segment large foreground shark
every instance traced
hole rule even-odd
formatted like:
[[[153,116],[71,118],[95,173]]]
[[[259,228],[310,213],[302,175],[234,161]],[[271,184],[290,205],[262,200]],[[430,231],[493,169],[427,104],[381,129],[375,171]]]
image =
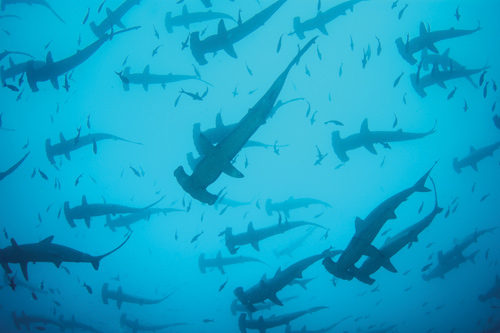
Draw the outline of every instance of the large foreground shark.
[[[221,142],[214,146],[205,138],[201,136],[203,142],[203,156],[194,169],[191,176],[187,175],[183,167],[179,166],[174,172],[175,177],[184,190],[188,193],[195,199],[207,204],[212,205],[217,201],[218,196],[208,192],[207,187],[218,179],[221,174],[225,173],[237,178],[242,178],[243,174],[230,163],[245,145],[251,137],[266,121],[283,87],[289,72],[311,46],[315,42],[316,38],[312,38],[299,52],[275,81],[265,94],[248,112],[238,124]]]

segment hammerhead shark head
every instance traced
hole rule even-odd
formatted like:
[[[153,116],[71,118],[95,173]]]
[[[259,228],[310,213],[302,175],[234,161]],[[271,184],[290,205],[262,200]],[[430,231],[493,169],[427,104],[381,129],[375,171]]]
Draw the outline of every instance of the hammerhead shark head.
[[[37,243],[26,244],[18,245],[16,241],[12,238],[11,245],[0,250],[0,263],[4,270],[9,274],[12,272],[8,264],[19,264],[21,268],[24,277],[28,281],[28,274],[27,265],[30,261],[34,263],[43,262],[53,263],[56,267],[60,267],[62,262],[82,262],[91,263],[95,270],[99,269],[99,264],[102,259],[120,249],[129,240],[130,236],[129,234],[126,239],[116,248],[102,255],[93,256],[62,245],[52,243],[54,236],[50,236]]]
[[[478,296],[479,301],[484,302],[488,301],[488,300],[493,298],[500,299],[500,278],[497,274],[495,278],[495,283],[490,289],[490,290],[485,293]]]
[[[87,60],[92,55],[106,42],[110,40],[117,35],[129,31],[138,29],[140,27],[134,27],[114,32],[105,34],[93,43],[83,49],[68,57],[58,61],[53,60],[51,51],[48,53],[45,61],[29,61],[26,71],[27,76],[27,80],[32,91],[35,92],[39,90],[37,83],[50,80],[55,89],[59,89],[58,77],[61,76],[70,71]]]
[[[29,152],[28,152],[17,162],[5,171],[1,172],[0,173],[0,181],[2,180],[15,171],[24,161],[28,156],[31,153]]]
[[[387,142],[393,142],[413,140],[425,137],[435,132],[435,128],[423,133],[419,133],[405,132],[401,129],[396,131],[371,131],[368,127],[368,120],[364,119],[361,125],[360,133],[353,134],[345,138],[341,138],[339,131],[332,132],[332,145],[335,153],[342,162],[347,162],[349,158],[346,153],[348,151],[363,147],[373,154],[377,154],[374,144],[378,143],[387,146]]]
[[[165,19],[165,25],[166,29],[169,33],[173,33],[173,26],[183,26],[188,30],[191,24],[218,19],[227,19],[236,22],[233,17],[227,14],[218,12],[214,12],[210,10],[206,12],[188,12],[187,6],[183,5],[182,14],[178,16],[172,16],[172,12],[167,12]]]
[[[429,31],[431,30],[425,27],[425,25],[422,21],[420,24],[420,35],[410,40],[405,43],[400,36],[396,41],[396,46],[402,58],[412,65],[416,64],[417,60],[413,55],[413,54],[426,48],[435,53],[439,53],[434,43],[447,39],[455,38],[471,34],[480,30],[479,25],[476,29],[466,30],[462,30],[453,28],[446,30]]]
[[[478,238],[485,234],[490,233],[497,229],[497,226],[485,229],[477,230],[470,234],[460,241],[455,241],[455,245],[449,250],[445,252],[439,251],[437,255],[438,263],[429,273],[422,275],[423,279],[427,281],[436,277],[444,278],[445,274],[458,267],[463,263],[469,261],[469,260],[474,262],[474,257],[479,251],[479,250],[466,257],[462,253],[471,245],[477,242]]]
[[[449,56],[450,50],[448,47],[443,53],[439,54],[429,54],[426,48],[422,50],[421,58],[420,62],[423,70],[427,71],[431,67],[437,66],[438,69],[450,71],[456,69],[465,69],[465,66],[464,66],[453,59]],[[478,87],[477,86],[469,75],[466,78],[474,87]]]
[[[95,133],[82,136],[77,136],[73,138],[67,140],[61,132],[59,135],[60,142],[55,144],[51,144],[50,138],[46,139],[45,143],[46,155],[51,164],[55,166],[56,162],[54,158],[55,156],[64,155],[67,160],[71,160],[70,153],[83,147],[88,145],[92,145],[94,154],[97,154],[97,142],[105,140],[110,140],[121,141],[135,144],[142,145],[141,143],[131,141],[114,135],[103,133]]]
[[[219,20],[218,33],[208,37],[203,40],[200,40],[200,33],[197,31],[190,34],[190,49],[195,59],[200,65],[204,65],[208,63],[205,57],[205,54],[210,53],[215,53],[220,50],[224,50],[228,55],[234,58],[238,58],[233,45],[256,30],[261,26],[265,24],[268,19],[287,1],[285,0],[278,0],[251,18],[244,22],[240,23],[234,28],[227,30],[223,20]]]
[[[323,260],[323,264],[328,272],[341,279],[350,280],[356,275],[357,268],[353,265],[364,255],[376,258],[384,258],[383,254],[371,244],[381,229],[388,220],[396,218],[395,210],[415,192],[430,192],[425,186],[426,181],[435,163],[414,185],[397,193],[385,200],[374,209],[364,220],[358,217],[355,219],[355,233],[348,245],[341,255],[336,264],[329,256]],[[393,272],[397,271],[388,260],[384,260],[384,267]]]
[[[84,219],[86,226],[90,229],[90,219],[97,216],[122,214],[129,213],[133,213],[149,209],[155,205],[163,199],[163,197],[149,205],[145,207],[139,208],[125,206],[121,205],[113,204],[88,204],[85,194],[82,197],[82,204],[78,206],[71,208],[69,207],[69,203],[67,200],[64,204],[64,213],[67,221],[72,228],[76,227],[76,224],[74,222],[75,219]]]
[[[160,325],[148,325],[140,323],[139,323],[138,319],[134,320],[127,319],[127,315],[126,314],[122,314],[120,318],[120,321],[121,327],[127,327],[131,329],[133,333],[136,333],[140,331],[151,331],[155,332],[159,330],[180,326],[187,325],[187,323],[175,323]]]
[[[436,64],[433,68],[430,74],[420,77],[418,73],[413,73],[409,76],[413,87],[415,90],[422,98],[428,96],[424,89],[430,86],[437,85],[445,89],[447,88],[445,82],[451,80],[462,78],[465,78],[469,80],[471,75],[477,74],[483,71],[489,67],[485,67],[476,69],[467,69],[464,67],[454,68],[447,70],[440,70]]]
[[[71,330],[73,333],[75,329],[77,330],[81,330],[89,332],[99,333],[102,332],[89,325],[82,322],[77,321],[76,322],[74,314],[71,318],[72,319],[65,320],[62,314],[59,317],[59,322],[61,325],[61,330],[63,331],[67,330]]]
[[[14,51],[5,50],[1,52],[0,53],[0,60],[4,59],[7,56],[11,54],[15,54],[29,56],[27,57],[33,58],[33,56],[29,54],[24,52]]]
[[[160,303],[169,297],[170,295],[157,299],[149,299],[131,295],[123,292],[121,286],[115,291],[109,290],[109,283],[104,283],[101,290],[101,294],[102,300],[104,304],[108,304],[108,300],[111,299],[116,301],[117,307],[120,310],[122,303],[128,303],[142,305],[149,305],[156,304]]]
[[[24,311],[22,311],[20,316],[17,316],[15,312],[12,312],[12,317],[14,325],[18,330],[21,330],[21,325],[25,326],[27,330],[30,330],[31,325],[41,324],[48,325],[52,325],[58,327],[63,331],[63,325],[56,320],[44,316],[34,315],[26,315]]]
[[[206,273],[206,268],[214,267],[218,269],[221,273],[225,275],[224,266],[238,264],[248,262],[255,262],[264,263],[260,260],[255,258],[243,256],[231,257],[223,257],[220,250],[217,255],[214,259],[206,259],[204,253],[200,254],[198,262],[199,268],[201,273]]]
[[[250,318],[252,318],[252,312],[248,311],[247,307],[243,305],[237,300],[235,298],[231,304],[230,309],[233,316],[237,314],[239,312],[245,312],[249,314]],[[254,304],[254,306],[257,310],[258,311],[268,310],[277,305],[271,302],[262,302],[264,303]],[[285,303],[294,299],[298,297],[294,296],[290,296],[292,297],[285,297],[282,299]]]
[[[8,68],[4,68],[4,65],[0,66],[0,75],[1,83],[5,85],[8,79],[9,80],[10,79],[15,80],[16,76],[20,75],[26,72],[26,71],[30,64],[31,60],[16,64],[14,62],[10,56],[9,59],[9,63],[10,67]]]
[[[166,84],[186,80],[197,80],[205,82],[195,75],[179,75],[168,73],[170,74],[154,74],[150,73],[150,67],[148,64],[144,69],[142,73],[130,73],[130,67],[126,67],[123,71],[117,74],[120,78],[122,82],[123,88],[125,91],[129,91],[130,88],[130,84],[134,84],[141,85],[145,91],[148,91],[149,85],[156,84],[160,85],[165,89]]]
[[[191,176],[187,175],[182,166],[180,166],[174,171],[174,175],[181,186],[187,192],[195,199],[207,204],[212,205],[217,201],[218,196],[208,192],[206,188],[211,184],[216,181],[223,172],[237,178],[242,178],[243,174],[230,163],[260,126],[264,125],[273,108],[274,104],[282,89],[288,75],[293,66],[298,63],[302,56],[311,46],[315,42],[316,38],[312,38],[299,52],[280,75],[261,99],[248,112],[240,121],[233,131],[226,136],[221,142],[214,146],[202,135],[200,135],[203,153],[203,157],[196,166]]]
[[[237,287],[234,291],[235,295],[241,303],[247,307],[249,311],[254,312],[257,310],[253,304],[263,302],[269,300],[278,305],[282,306],[283,304],[278,298],[276,294],[286,286],[290,284],[291,281],[298,278],[302,278],[303,271],[316,262],[322,259],[328,258],[336,255],[343,251],[327,250],[320,254],[311,256],[310,256],[295,263],[283,270],[279,267],[273,278],[267,279],[265,273],[259,282],[252,287],[244,291],[242,287]]]
[[[433,181],[431,177],[431,181],[433,185],[435,194],[435,204],[433,210],[426,216],[418,222],[408,227],[393,237],[388,238],[380,249],[381,257],[368,257],[356,273],[356,278],[360,281],[371,285],[375,280],[370,277],[370,275],[376,272],[381,267],[387,267],[390,271],[393,266],[389,259],[406,246],[411,247],[412,243],[418,241],[418,235],[429,226],[437,215],[441,213],[443,209],[438,205],[436,189]]]
[[[153,208],[144,209],[124,215],[122,215],[114,219],[111,218],[110,215],[106,215],[106,222],[105,226],[110,228],[113,231],[120,227],[124,227],[131,231],[130,225],[142,220],[149,219],[153,215],[161,214],[165,215],[172,212],[179,212],[184,210],[172,208]]]
[[[252,221],[249,223],[246,232],[238,234],[232,234],[232,227],[227,227],[224,232],[226,246],[231,254],[235,254],[239,250],[239,246],[251,244],[254,249],[258,251],[260,250],[259,246],[259,242],[267,238],[284,233],[295,228],[305,226],[311,226],[325,228],[315,223],[303,221],[285,221],[287,222],[280,223],[259,229],[254,229]]]
[[[453,163],[453,168],[457,173],[461,173],[461,169],[468,166],[472,167],[477,172],[477,163],[489,156],[492,156],[495,151],[500,147],[500,141],[491,144],[477,149],[472,146],[470,147],[470,151],[468,155],[462,159],[454,158]]]
[[[46,8],[63,23],[65,23],[65,22],[55,11],[49,4],[46,0],[0,0],[0,10],[4,10],[7,5],[21,4],[34,5],[39,5]]]
[[[98,25],[94,22],[91,22],[90,25],[92,31],[96,37],[100,38],[104,36],[108,30],[112,29],[115,25],[121,28],[121,29],[125,29],[125,27],[121,21],[122,17],[134,6],[139,4],[141,0],[125,0],[117,9],[113,11],[107,7],[106,10],[107,17]]]
[[[286,218],[288,218],[290,210],[292,210],[305,207],[309,207],[309,205],[321,205],[325,207],[332,207],[329,203],[316,199],[312,198],[295,198],[291,196],[286,200],[281,202],[277,202],[273,203],[271,199],[267,199],[265,203],[265,208],[267,215],[271,216],[274,212],[283,213]]]
[[[280,326],[287,325],[292,321],[307,314],[310,314],[327,308],[329,307],[323,306],[318,306],[305,310],[277,316],[272,316],[265,319],[261,315],[258,320],[246,319],[247,315],[244,313],[241,314],[239,318],[239,328],[241,333],[247,333],[247,329],[257,330],[261,333],[265,333],[267,329],[269,329]]]
[[[354,6],[360,2],[366,0],[348,0],[333,7],[325,11],[318,10],[316,16],[308,20],[301,22],[300,17],[295,17],[293,21],[294,33],[301,39],[305,38],[304,32],[313,30],[317,29],[325,35],[329,35],[326,29],[326,24],[330,22],[339,17],[347,14],[347,10],[353,12]]]

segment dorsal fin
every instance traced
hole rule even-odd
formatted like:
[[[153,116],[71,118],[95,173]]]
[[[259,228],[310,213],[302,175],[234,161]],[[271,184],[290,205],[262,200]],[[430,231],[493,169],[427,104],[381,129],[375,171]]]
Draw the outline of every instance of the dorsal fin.
[[[362,226],[363,221],[360,217],[356,217],[355,222],[355,229],[356,231],[360,230],[360,229]]]
[[[143,71],[143,74],[149,74],[150,72],[150,65],[148,65],[150,64],[146,65]]]
[[[420,35],[421,36],[422,36],[427,33],[427,30],[424,23],[422,22],[421,21],[419,29]]]
[[[222,119],[221,113],[218,113],[216,117],[216,128],[223,127],[224,127],[224,125]]]
[[[362,123],[360,129],[360,133],[368,133],[369,131],[368,126],[368,122],[367,118],[365,118]]]
[[[82,195],[82,206],[88,205],[88,203],[85,195]]]
[[[40,241],[39,243],[42,243],[47,244],[52,243],[52,241],[54,237],[53,235],[50,236]]]
[[[18,248],[18,245],[14,238],[11,238],[11,245],[16,248],[17,246]]]
[[[254,231],[253,222],[249,222],[247,229],[247,232],[252,232]]]
[[[220,20],[218,26],[218,35],[225,35],[227,32],[227,28],[226,30],[225,24],[223,20]]]
[[[60,131],[59,136],[61,142],[65,142],[66,141],[62,132],[61,133]]]
[[[49,51],[47,54],[46,59],[46,63],[49,64],[53,63],[53,60],[51,52]]]

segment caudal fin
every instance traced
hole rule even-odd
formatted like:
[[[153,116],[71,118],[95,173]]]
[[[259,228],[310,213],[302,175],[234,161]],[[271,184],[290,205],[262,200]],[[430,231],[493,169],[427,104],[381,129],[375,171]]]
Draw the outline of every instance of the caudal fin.
[[[415,193],[416,192],[427,192],[431,191],[429,188],[425,187],[425,185],[426,181],[429,176],[430,173],[434,167],[437,163],[437,160],[433,165],[417,182],[414,186]]]
[[[93,258],[91,261],[91,263],[95,270],[98,270],[100,261],[101,260],[105,257],[113,253],[125,245],[131,236],[132,233],[130,233],[127,237],[119,246],[112,250],[102,255],[93,257]]]

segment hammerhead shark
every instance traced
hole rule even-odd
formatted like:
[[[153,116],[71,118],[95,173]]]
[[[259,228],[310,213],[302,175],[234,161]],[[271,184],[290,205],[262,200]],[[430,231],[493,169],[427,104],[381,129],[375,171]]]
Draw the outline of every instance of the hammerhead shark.
[[[206,188],[211,184],[216,181],[223,172],[237,178],[242,178],[243,174],[234,167],[231,162],[244,146],[257,129],[265,123],[283,87],[289,72],[302,56],[311,46],[315,42],[316,38],[312,38],[299,52],[275,81],[265,94],[248,112],[240,121],[234,129],[220,142],[214,146],[202,135],[200,134],[203,156],[194,169],[191,176],[187,175],[182,166],[180,166],[174,171],[174,175],[181,186],[187,192],[195,199],[207,204],[212,205],[217,201],[218,196],[208,192]],[[281,3],[285,1],[278,1]]]
[[[450,50],[448,47],[443,53],[439,54],[429,54],[426,48],[422,50],[421,59],[420,64],[421,62],[422,69],[426,71],[435,66],[439,69],[449,71],[456,69],[465,69],[465,66],[464,66],[453,59],[449,56]],[[466,78],[474,87],[478,87],[477,86],[469,75]]]
[[[32,325],[41,324],[48,325],[52,325],[58,327],[63,331],[63,325],[56,320],[44,316],[34,315],[26,315],[24,311],[22,311],[20,316],[17,316],[15,312],[12,312],[12,317],[14,325],[18,330],[21,330],[21,325],[25,326],[27,330],[30,330]]]
[[[341,320],[337,322],[332,324],[326,327],[318,329],[313,330],[309,329],[305,325],[299,330],[293,330],[290,325],[286,325],[285,333],[323,333],[330,332],[330,331],[341,323]],[[370,333],[372,333],[371,330]]]
[[[415,192],[428,192],[430,191],[425,185],[427,179],[435,164],[413,185],[397,193],[385,200],[374,209],[364,220],[358,217],[355,219],[355,233],[352,238],[347,247],[343,252],[336,263],[332,259],[328,257],[323,260],[323,264],[327,271],[340,279],[351,280],[356,274],[357,268],[353,265],[364,255],[376,258],[384,258],[383,253],[371,244],[381,229],[388,220],[396,218],[395,210]],[[388,260],[384,260],[384,267],[393,272],[397,271]]]
[[[495,280],[495,284],[484,294],[479,295],[478,297],[479,301],[484,302],[485,302],[493,298],[500,299],[500,277],[496,274]]]
[[[477,163],[489,156],[492,156],[495,151],[500,147],[500,141],[491,144],[477,149],[472,146],[470,147],[470,151],[468,155],[462,159],[454,158],[453,163],[453,168],[457,173],[461,173],[461,169],[468,166],[472,167],[477,172]]]
[[[45,61],[29,61],[26,69],[27,79],[30,87],[33,92],[40,91],[36,83],[50,80],[55,89],[59,89],[58,77],[72,70],[84,62],[98,50],[104,44],[115,36],[125,32],[138,29],[140,27],[133,27],[115,32],[105,34],[94,42],[83,49],[68,57],[58,61],[54,61],[51,52],[48,53]]]
[[[208,63],[205,57],[205,54],[210,53],[215,53],[220,50],[224,50],[228,55],[234,58],[238,58],[233,45],[256,30],[261,26],[265,24],[268,19],[287,1],[285,0],[278,0],[251,18],[244,22],[240,23],[234,28],[227,30],[223,20],[220,20],[218,26],[218,33],[208,37],[203,40],[200,40],[200,33],[197,31],[190,34],[190,49],[195,59],[200,65],[204,65]]]
[[[156,304],[160,303],[169,297],[170,295],[157,299],[149,299],[131,295],[123,292],[121,286],[115,291],[109,290],[109,283],[104,283],[101,290],[101,297],[104,304],[108,304],[108,300],[111,299],[116,301],[117,307],[120,310],[122,303],[128,303],[142,305],[149,305]]]
[[[150,85],[156,84],[160,85],[164,88],[169,83],[181,81],[186,80],[197,80],[205,82],[195,75],[190,75],[164,74],[154,74],[150,73],[150,67],[148,64],[144,69],[142,73],[130,73],[130,67],[126,67],[123,71],[117,74],[120,78],[122,82],[123,88],[125,91],[129,91],[130,87],[130,84],[134,84],[141,85],[145,91],[148,91]]]
[[[0,172],[0,181],[2,180],[15,171],[24,161],[28,156],[30,153],[31,152],[27,152],[22,158],[9,168],[6,171]]]
[[[299,208],[308,207],[311,205],[321,205],[325,207],[332,207],[329,203],[316,199],[312,198],[295,198],[291,196],[286,200],[281,202],[277,202],[273,203],[271,199],[267,199],[265,202],[265,208],[267,215],[271,216],[274,212],[283,213],[286,218],[288,218],[290,210],[298,209]]]
[[[380,249],[381,257],[368,257],[356,273],[356,278],[360,281],[371,285],[375,280],[370,277],[370,275],[376,272],[381,267],[387,267],[391,270],[393,266],[389,259],[406,246],[411,247],[412,243],[418,241],[419,234],[429,226],[437,215],[441,213],[443,209],[438,204],[436,189],[432,178],[430,178],[433,185],[435,197],[435,204],[433,209],[429,214],[419,221],[403,230],[394,236],[388,238]]]
[[[318,10],[316,16],[308,20],[301,22],[300,17],[295,17],[293,21],[294,33],[301,39],[305,38],[304,32],[313,30],[317,29],[325,35],[328,35],[328,31],[326,29],[326,24],[330,22],[339,17],[347,14],[347,10],[353,12],[354,6],[360,2],[366,0],[348,0],[333,7],[325,11]]]
[[[252,221],[249,223],[246,232],[238,234],[232,234],[232,227],[227,227],[223,233],[225,237],[225,244],[231,254],[235,254],[241,245],[251,244],[254,249],[258,251],[260,250],[259,246],[259,242],[267,238],[284,233],[295,228],[305,226],[311,226],[325,228],[315,223],[303,221],[285,221],[287,222],[280,223],[259,229],[254,229]]]
[[[269,329],[280,326],[287,325],[292,321],[307,314],[310,314],[327,308],[329,307],[323,306],[319,306],[304,310],[282,315],[274,316],[264,319],[262,315],[258,319],[254,320],[250,319],[246,319],[247,315],[244,313],[240,314],[239,321],[239,328],[241,333],[247,333],[247,329],[257,330],[261,333],[265,333],[267,329]]]
[[[299,248],[312,233],[314,230],[314,228],[309,228],[306,232],[301,234],[298,238],[292,241],[288,244],[282,248],[274,251],[275,256],[282,256],[286,255],[290,257],[292,257],[293,252]]]
[[[20,245],[12,238],[11,245],[0,250],[0,263],[4,270],[9,274],[12,272],[8,264],[19,264],[21,268],[24,277],[28,281],[28,274],[27,265],[30,261],[34,263],[43,262],[53,263],[56,267],[60,267],[62,262],[82,262],[91,263],[95,270],[98,270],[100,262],[103,258],[113,253],[122,247],[129,240],[130,236],[129,234],[126,239],[118,246],[114,249],[102,255],[93,256],[59,244],[52,243],[54,236],[50,236],[37,243],[24,244]]]
[[[206,12],[188,12],[187,6],[183,5],[182,14],[178,16],[172,16],[172,12],[167,12],[165,19],[165,25],[166,29],[169,33],[173,33],[173,26],[183,26],[188,30],[191,24],[218,19],[227,19],[236,22],[233,17],[227,14],[218,12],[214,12],[210,10]]]
[[[238,264],[248,262],[255,262],[264,263],[260,260],[255,258],[243,256],[231,257],[222,257],[221,251],[219,251],[214,259],[206,259],[204,253],[200,254],[198,262],[199,268],[201,273],[206,273],[206,268],[216,267],[221,273],[225,275],[224,266]]]
[[[424,280],[428,281],[428,280],[439,277],[444,278],[445,274],[458,267],[469,260],[474,262],[474,257],[480,250],[476,251],[468,256],[464,256],[463,252],[471,245],[477,242],[478,238],[485,234],[490,233],[497,229],[497,226],[485,229],[477,230],[470,234],[460,241],[456,241],[453,247],[449,250],[445,252],[439,251],[437,255],[438,263],[432,270],[422,276]]]
[[[252,312],[248,311],[248,308],[240,303],[239,301],[235,299],[231,304],[230,309],[233,316],[237,314],[239,312],[245,312],[249,314],[250,318],[252,318]],[[277,305],[271,302],[264,302],[262,303],[254,304],[254,306],[257,310],[258,311],[268,310]],[[285,297],[282,299],[285,303],[294,299],[298,297],[294,296],[290,296],[292,297]]]
[[[102,332],[89,325],[85,323],[81,322],[75,320],[75,316],[74,315],[70,318],[72,319],[65,320],[62,314],[59,317],[59,322],[61,325],[61,329],[64,333],[65,330],[70,330],[73,332],[76,330],[81,330],[89,332],[99,333]]]
[[[452,28],[445,30],[430,31],[422,21],[419,28],[420,32],[419,36],[407,41],[405,43],[401,37],[396,39],[396,46],[402,58],[412,65],[416,64],[417,60],[413,55],[413,54],[426,48],[435,53],[439,53],[434,43],[444,40],[463,36],[471,34],[480,30],[479,26],[475,29],[467,30],[463,30]]]
[[[254,306],[255,303],[259,303],[268,300],[278,305],[282,306],[283,304],[279,299],[276,294],[292,281],[298,278],[302,278],[303,271],[316,262],[322,259],[328,258],[336,255],[343,251],[327,250],[320,254],[311,256],[310,256],[295,263],[283,270],[279,267],[273,278],[267,279],[265,273],[259,282],[245,291],[242,287],[237,287],[234,291],[235,295],[241,303],[247,307],[249,311],[254,312],[257,310]]]
[[[122,314],[120,318],[120,321],[121,327],[127,327],[131,329],[133,333],[136,333],[140,331],[151,331],[155,332],[159,330],[180,326],[187,325],[187,323],[175,323],[160,325],[148,325],[140,323],[139,323],[138,319],[134,320],[127,319],[127,315],[126,314]]]
[[[27,53],[18,51],[13,51],[5,50],[1,52],[0,53],[0,60],[4,59],[7,56],[11,54],[25,55],[26,56],[31,57],[29,58],[34,58],[33,56]]]
[[[451,80],[462,78],[470,79],[471,75],[477,74],[483,71],[488,67],[479,68],[475,69],[468,69],[464,67],[454,68],[454,67],[448,70],[440,70],[436,64],[430,73],[422,77],[420,77],[418,72],[410,74],[410,79],[413,87],[415,90],[422,98],[427,96],[425,89],[430,86],[437,85],[445,89],[447,88],[445,82]]]
[[[161,214],[165,215],[172,212],[179,212],[184,210],[172,208],[153,208],[144,209],[124,215],[119,216],[113,220],[110,215],[106,215],[106,222],[105,226],[110,228],[113,232],[117,228],[124,227],[131,231],[130,225],[142,220],[149,219],[153,215]]]
[[[135,142],[113,135],[105,133],[94,133],[82,136],[77,136],[73,138],[67,140],[61,132],[59,135],[60,142],[55,144],[51,144],[50,138],[46,139],[45,143],[46,155],[51,164],[53,165],[57,164],[54,158],[55,156],[64,155],[67,160],[71,160],[70,153],[83,147],[88,145],[92,145],[94,154],[97,154],[97,142],[105,140],[112,140],[126,142],[135,144],[142,145],[141,143]]]
[[[125,27],[121,21],[122,17],[134,6],[139,4],[141,0],[125,0],[118,8],[113,11],[107,7],[106,10],[107,17],[98,25],[94,22],[91,22],[90,25],[92,31],[96,37],[101,38],[106,34],[108,30],[112,29],[115,25],[121,28],[121,29],[125,29]]]
[[[86,226],[90,229],[90,219],[97,216],[122,214],[129,213],[133,213],[149,209],[155,205],[163,199],[163,197],[149,205],[145,207],[139,208],[125,206],[121,205],[113,204],[88,204],[85,194],[82,197],[82,203],[81,205],[70,208],[68,201],[64,202],[64,213],[67,221],[72,228],[76,227],[76,224],[74,222],[75,219],[84,219]]]
[[[32,60],[26,61],[21,63],[15,64],[11,57],[9,57],[9,63],[10,67],[8,68],[4,68],[4,65],[0,66],[0,75],[1,83],[5,85],[7,81],[7,80],[12,79],[10,80],[15,80],[16,76],[20,75],[26,72],[26,71]]]
[[[21,4],[34,5],[39,5],[46,8],[63,23],[65,23],[65,22],[55,11],[49,4],[46,0],[0,0],[0,10],[4,10],[7,5]]]
[[[348,151],[363,147],[373,154],[377,154],[374,144],[378,143],[387,146],[389,142],[393,142],[413,140],[425,137],[435,132],[435,127],[426,132],[420,133],[405,132],[401,129],[396,131],[371,131],[368,127],[368,120],[364,119],[361,125],[360,132],[341,139],[339,131],[332,132],[332,145],[335,153],[342,162],[347,162],[349,158],[346,153]]]

